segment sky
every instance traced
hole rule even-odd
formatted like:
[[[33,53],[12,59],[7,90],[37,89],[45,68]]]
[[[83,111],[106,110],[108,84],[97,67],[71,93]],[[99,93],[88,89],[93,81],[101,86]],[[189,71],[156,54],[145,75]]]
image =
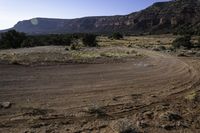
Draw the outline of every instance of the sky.
[[[88,16],[99,16],[120,15],[125,15],[145,8],[151,5],[156,2],[163,1],[169,1],[167,0],[0,0],[0,29],[5,29],[13,27],[18,21],[25,20],[37,17],[54,18],[63,18],[67,19],[74,18],[78,18]]]

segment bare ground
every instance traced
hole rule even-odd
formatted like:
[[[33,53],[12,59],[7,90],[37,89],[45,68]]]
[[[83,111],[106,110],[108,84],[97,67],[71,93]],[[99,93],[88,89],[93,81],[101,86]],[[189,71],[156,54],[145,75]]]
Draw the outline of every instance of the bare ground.
[[[110,133],[121,132],[115,128],[117,122],[122,120],[125,124],[118,125],[122,129],[124,125],[131,125],[138,132],[157,133],[155,132],[190,133],[196,133],[200,132],[200,114],[199,97],[199,80],[200,64],[198,58],[179,58],[151,51],[138,49],[136,51],[148,56],[141,58],[134,58],[125,62],[118,62],[94,64],[79,64],[36,66],[6,65],[0,65],[0,101],[8,101],[12,103],[11,109],[0,109],[0,132],[5,133],[36,133],[54,133],[58,132],[63,133]],[[177,117],[160,117],[167,112],[173,112]],[[192,98],[187,99],[190,93]],[[194,97],[191,93],[195,93]]]

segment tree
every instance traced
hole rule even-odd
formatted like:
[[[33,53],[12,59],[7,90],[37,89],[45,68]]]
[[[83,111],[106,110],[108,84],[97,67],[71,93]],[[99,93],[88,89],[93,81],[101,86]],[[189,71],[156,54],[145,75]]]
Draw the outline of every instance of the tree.
[[[41,46],[41,42],[37,39],[34,37],[28,37],[27,39],[22,42],[21,47],[34,47],[39,45],[40,44]]]
[[[84,35],[83,36],[82,41],[85,46],[94,47],[98,46],[96,39],[96,35],[92,34],[86,34]]]
[[[184,35],[186,36],[179,37],[174,40],[172,44],[174,48],[177,48],[184,47],[188,49],[192,48],[193,46],[191,42],[191,36],[189,35]]]
[[[0,47],[2,49],[13,48],[17,48],[21,47],[22,42],[26,39],[26,37],[25,33],[21,33],[14,30],[11,30],[7,32],[1,34]]]

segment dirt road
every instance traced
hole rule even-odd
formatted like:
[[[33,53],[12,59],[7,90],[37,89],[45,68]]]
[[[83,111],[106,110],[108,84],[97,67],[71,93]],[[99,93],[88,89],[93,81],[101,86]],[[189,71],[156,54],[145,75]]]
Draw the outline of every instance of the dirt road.
[[[64,132],[103,132],[112,133],[112,130],[109,125],[111,121],[112,121],[127,117],[133,119],[137,113],[157,106],[161,103],[181,97],[186,93],[192,90],[198,90],[199,76],[198,64],[199,60],[182,59],[150,51],[142,50],[137,50],[149,56],[141,59],[134,59],[129,62],[104,64],[80,64],[64,65],[42,66],[36,66],[32,67],[16,65],[0,65],[0,101],[8,101],[14,104],[10,109],[0,109],[0,132],[57,132],[55,131]],[[95,117],[96,114],[89,113],[90,108],[100,108],[109,116],[101,118]],[[155,126],[151,126],[153,127],[142,130],[152,131],[162,130],[164,133],[164,129],[155,129]]]

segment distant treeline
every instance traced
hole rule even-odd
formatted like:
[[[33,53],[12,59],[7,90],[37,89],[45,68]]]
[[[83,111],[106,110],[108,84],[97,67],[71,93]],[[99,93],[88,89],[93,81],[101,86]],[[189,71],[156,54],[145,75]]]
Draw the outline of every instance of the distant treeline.
[[[19,48],[27,47],[44,46],[54,45],[63,46],[70,46],[74,40],[82,40],[82,43],[86,46],[92,47],[97,46],[96,37],[96,35],[94,34],[79,33],[73,34],[60,34],[42,35],[27,35],[24,33],[18,32],[14,30],[11,30],[7,32],[1,34],[0,41],[0,49]]]

